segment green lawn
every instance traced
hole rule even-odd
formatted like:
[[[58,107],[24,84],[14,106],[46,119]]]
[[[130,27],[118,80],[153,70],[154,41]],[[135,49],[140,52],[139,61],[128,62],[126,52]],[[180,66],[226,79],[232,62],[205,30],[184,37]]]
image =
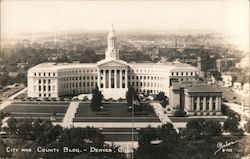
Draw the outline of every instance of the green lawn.
[[[125,103],[106,103],[102,106],[105,108],[101,111],[97,112],[93,112],[90,107],[90,103],[80,103],[79,108],[78,106],[77,112],[74,119],[74,122],[131,122],[132,120],[132,113],[128,111],[127,104]],[[134,122],[160,122],[159,119],[153,111],[145,111],[136,113],[134,113]]]
[[[125,103],[107,103],[103,104],[104,109],[101,111],[97,112],[93,112],[90,107],[90,104],[88,103],[80,103],[76,113],[75,117],[131,117],[132,115],[132,113],[130,112],[128,112],[127,104]],[[146,112],[134,113],[134,116],[137,117],[157,117],[155,113],[153,112],[148,112],[150,111]]]

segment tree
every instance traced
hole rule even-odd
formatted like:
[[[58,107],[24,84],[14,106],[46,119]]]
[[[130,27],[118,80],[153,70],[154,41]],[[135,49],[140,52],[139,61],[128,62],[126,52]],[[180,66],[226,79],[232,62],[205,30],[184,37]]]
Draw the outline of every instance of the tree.
[[[133,87],[131,85],[130,87],[129,85],[128,90],[126,94],[127,106],[132,106],[133,98],[133,97],[135,93],[135,91]]]
[[[158,92],[160,93],[156,96],[156,100],[162,101],[167,99],[167,95],[166,97],[164,92]]]
[[[91,109],[94,111],[100,111],[100,107],[102,106],[102,100],[103,96],[101,92],[97,86],[93,91],[93,97],[91,101]]]
[[[17,120],[12,117],[7,121],[8,128],[9,129],[7,129],[10,134],[17,134]]]
[[[245,127],[246,132],[250,133],[250,119],[248,119],[248,120],[244,127]]]
[[[218,81],[222,80],[221,75],[221,74],[217,69],[216,71],[212,71],[211,73],[214,78]]]
[[[136,158],[143,159],[149,159],[153,158],[156,159],[169,158],[169,155],[175,151],[175,148],[179,142],[179,137],[176,131],[171,123],[167,123],[158,128],[153,128],[149,127],[145,129],[140,130],[138,136],[139,149],[136,152]]]
[[[227,131],[235,134],[242,135],[243,133],[242,129],[239,129],[238,125],[239,127],[240,116],[237,114],[233,112],[231,112],[228,114],[228,118],[224,121],[224,123],[223,127],[224,131]]]
[[[218,121],[214,121],[210,120],[207,121],[203,119],[196,119],[189,121],[186,126],[186,128],[182,133],[181,135],[186,139],[188,140],[192,140],[194,141],[204,139],[209,139],[214,136],[218,136],[221,135],[222,131],[221,130],[221,126],[219,122]]]

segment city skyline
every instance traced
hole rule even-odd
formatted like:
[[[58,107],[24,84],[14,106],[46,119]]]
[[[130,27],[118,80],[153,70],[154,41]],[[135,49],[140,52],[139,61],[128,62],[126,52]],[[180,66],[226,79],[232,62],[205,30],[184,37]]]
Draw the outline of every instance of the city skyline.
[[[6,35],[30,32],[47,32],[70,30],[76,30],[95,31],[106,30],[112,22],[120,31],[127,30],[156,30],[177,32],[180,30],[209,30],[229,36],[231,41],[245,50],[248,50],[249,46],[249,17],[248,19],[249,6],[247,0],[235,1],[207,1],[203,2],[199,1],[153,1],[80,1],[34,1],[30,0],[26,1],[11,1],[5,0],[1,2],[1,30],[2,38]]]

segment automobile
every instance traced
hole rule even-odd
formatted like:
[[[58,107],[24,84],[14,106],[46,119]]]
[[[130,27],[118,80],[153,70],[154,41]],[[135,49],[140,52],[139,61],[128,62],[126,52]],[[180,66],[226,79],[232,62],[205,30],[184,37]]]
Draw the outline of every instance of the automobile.
[[[45,97],[47,98],[42,99],[45,101],[50,101],[49,98]]]

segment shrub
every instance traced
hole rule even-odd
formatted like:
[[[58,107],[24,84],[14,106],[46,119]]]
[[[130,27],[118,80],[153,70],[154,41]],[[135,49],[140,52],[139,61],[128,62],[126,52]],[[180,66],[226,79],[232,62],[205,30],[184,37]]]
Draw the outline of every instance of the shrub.
[[[180,110],[175,111],[174,114],[175,117],[185,117],[186,116],[186,112],[179,109]]]

